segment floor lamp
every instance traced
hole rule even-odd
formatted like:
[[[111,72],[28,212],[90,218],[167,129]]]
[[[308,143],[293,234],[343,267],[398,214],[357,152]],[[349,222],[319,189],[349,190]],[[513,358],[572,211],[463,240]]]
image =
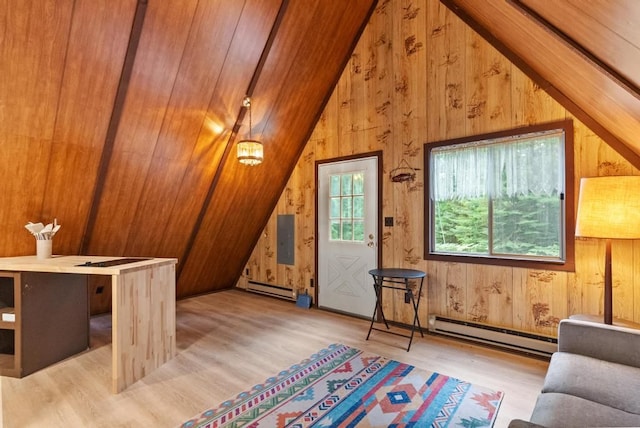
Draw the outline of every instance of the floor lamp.
[[[640,176],[609,176],[605,177],[581,178],[580,190],[576,222],[575,237],[606,239],[606,244],[604,283],[604,323],[609,324],[613,323],[611,241],[613,239],[640,239]]]

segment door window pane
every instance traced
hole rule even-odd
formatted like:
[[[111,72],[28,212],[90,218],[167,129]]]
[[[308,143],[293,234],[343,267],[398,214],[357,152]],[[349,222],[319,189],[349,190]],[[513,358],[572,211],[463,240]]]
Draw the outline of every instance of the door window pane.
[[[341,210],[340,204],[341,198],[337,197],[337,198],[333,197],[331,198],[330,199],[330,212],[329,217],[332,219],[339,219]]]
[[[351,221],[343,221],[342,224],[342,240],[350,241],[353,240],[353,226]]]
[[[364,223],[363,221],[354,221],[353,224],[353,229],[354,241],[359,241],[364,242],[365,238]]]
[[[332,196],[339,196],[340,194],[340,176],[338,175],[331,175],[330,178],[330,190],[329,195]]]
[[[364,228],[365,206],[364,183],[364,172],[355,172],[331,175],[329,178],[330,182],[329,218],[330,224],[330,240],[337,240],[353,242],[360,242],[364,243],[365,235]]]
[[[361,172],[359,173],[353,174],[353,194],[356,195],[364,195],[364,174],[365,173]]]
[[[330,240],[340,240],[341,234],[340,220],[331,220],[330,223]]]
[[[353,202],[351,197],[343,197],[342,200],[342,210],[341,217],[344,219],[350,219],[353,217],[352,206],[352,202]]]
[[[354,196],[353,199],[353,217],[361,219],[364,218],[364,196]]]
[[[352,191],[352,181],[353,175],[351,174],[343,174],[342,177],[341,195],[344,196],[349,196],[353,194]]]

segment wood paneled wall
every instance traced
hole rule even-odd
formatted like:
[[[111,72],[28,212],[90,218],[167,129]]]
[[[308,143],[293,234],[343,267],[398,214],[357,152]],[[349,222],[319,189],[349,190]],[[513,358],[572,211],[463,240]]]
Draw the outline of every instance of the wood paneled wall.
[[[297,289],[304,288],[314,294],[309,281],[314,277],[315,161],[379,150],[383,150],[383,216],[394,216],[395,226],[384,228],[381,266],[424,269],[429,275],[428,292],[420,310],[424,326],[429,313],[555,336],[558,320],[577,313],[602,313],[604,243],[582,239],[576,243],[576,272],[563,272],[423,260],[424,188],[423,144],[442,140],[569,118],[573,119],[575,131],[575,187],[582,176],[640,174],[636,169],[448,9],[437,0],[388,0],[379,3],[324,111],[250,259],[239,286],[251,280]],[[640,322],[640,241],[613,243],[614,313],[617,317]],[[295,214],[295,266],[285,266],[276,264],[276,218],[278,214]],[[401,296],[385,299],[386,312],[399,322],[411,322],[410,309]],[[414,182],[393,183],[388,178],[388,172],[403,160],[419,171]]]

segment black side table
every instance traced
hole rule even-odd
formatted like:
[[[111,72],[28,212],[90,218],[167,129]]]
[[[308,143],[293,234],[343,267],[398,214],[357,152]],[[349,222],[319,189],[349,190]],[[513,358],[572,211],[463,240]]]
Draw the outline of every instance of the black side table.
[[[372,330],[375,330],[400,336],[410,338],[407,350],[409,352],[415,331],[417,326],[422,338],[424,335],[419,320],[418,309],[422,293],[422,289],[426,273],[422,271],[412,269],[390,268],[384,269],[375,269],[368,271],[372,276],[374,281],[373,285],[376,293],[376,305],[372,317],[369,331],[366,340],[368,340]],[[405,292],[405,301],[412,304],[414,311],[414,318],[410,335],[405,335],[391,331],[383,312],[382,303],[382,288],[401,290]],[[377,312],[380,315],[386,327],[386,330],[375,328],[374,324]],[[419,284],[415,294],[408,284],[410,279],[419,279]],[[400,286],[393,284],[402,284]],[[417,293],[417,299],[414,297]]]

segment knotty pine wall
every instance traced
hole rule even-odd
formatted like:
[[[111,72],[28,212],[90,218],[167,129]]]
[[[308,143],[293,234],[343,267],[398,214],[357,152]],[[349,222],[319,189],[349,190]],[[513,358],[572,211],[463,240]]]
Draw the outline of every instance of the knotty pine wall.
[[[602,313],[604,242],[583,240],[576,242],[576,273],[423,260],[424,187],[423,144],[447,139],[572,118],[575,130],[575,171],[576,207],[580,176],[640,174],[637,170],[533,82],[521,71],[437,0],[386,0],[379,3],[324,111],[246,267],[245,273],[237,285],[242,287],[252,280],[294,289],[305,288],[313,295],[314,291],[309,285],[314,275],[314,254],[315,194],[314,171],[316,161],[379,150],[383,151],[383,217],[394,216],[396,226],[383,228],[381,267],[402,267],[428,271],[428,290],[419,310],[423,327],[429,313],[555,336],[558,320],[576,313]],[[640,241],[613,242],[614,316],[640,322]],[[276,264],[276,219],[278,214],[295,214],[295,266]],[[386,314],[397,321],[411,323],[410,305],[390,293],[385,298]],[[393,183],[387,176],[404,159],[419,171],[415,182]]]

